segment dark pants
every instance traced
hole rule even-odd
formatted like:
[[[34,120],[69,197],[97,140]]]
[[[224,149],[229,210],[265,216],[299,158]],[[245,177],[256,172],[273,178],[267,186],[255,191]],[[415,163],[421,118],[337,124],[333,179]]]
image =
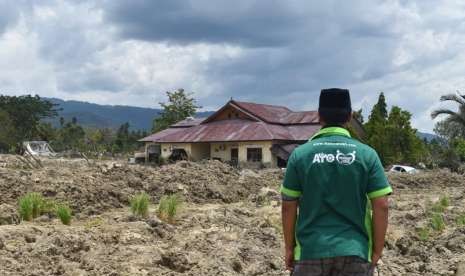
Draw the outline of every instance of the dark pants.
[[[347,256],[345,257],[338,257],[322,259],[306,260],[296,262],[292,276],[373,276],[374,270],[369,262],[361,258],[354,256]]]

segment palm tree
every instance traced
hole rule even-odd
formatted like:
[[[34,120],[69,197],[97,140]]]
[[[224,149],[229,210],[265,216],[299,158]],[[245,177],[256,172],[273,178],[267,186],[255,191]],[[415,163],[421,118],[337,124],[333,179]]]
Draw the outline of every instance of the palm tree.
[[[434,119],[440,115],[450,115],[445,119],[449,122],[454,122],[459,124],[465,127],[465,95],[461,95],[457,93],[458,94],[449,94],[441,96],[440,100],[443,101],[451,101],[455,102],[459,104],[459,110],[456,112],[449,109],[438,109],[432,112],[431,116]]]
[[[449,109],[443,108],[438,109],[433,111],[431,115],[433,119],[437,118],[440,115],[448,115],[444,120],[437,125],[441,125],[445,126],[453,133],[452,136],[465,136],[465,95],[461,95],[458,90],[456,94],[449,94],[441,96],[440,100],[444,102],[448,101],[457,103],[459,106],[458,111],[454,111]]]

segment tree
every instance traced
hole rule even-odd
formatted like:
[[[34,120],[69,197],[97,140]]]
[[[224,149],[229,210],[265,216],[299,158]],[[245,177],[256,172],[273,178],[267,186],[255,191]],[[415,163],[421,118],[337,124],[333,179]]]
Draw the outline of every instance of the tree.
[[[159,103],[163,107],[163,111],[161,112],[159,117],[154,119],[152,131],[157,132],[163,130],[167,128],[171,125],[183,120],[187,118],[195,115],[196,111],[200,107],[196,105],[195,99],[191,97],[192,93],[185,93],[184,89],[179,89],[172,92],[165,92],[168,97],[168,103]]]
[[[357,119],[362,125],[364,122],[363,114],[363,110],[361,109],[357,110],[359,111],[354,111],[353,114],[353,118]]]
[[[84,129],[79,125],[72,122],[64,123],[64,126],[59,130],[57,140],[54,145],[59,149],[65,149],[70,150],[68,149],[76,150],[82,147],[83,143],[84,143],[85,133]]]
[[[12,120],[11,119],[8,113],[2,110],[0,110],[0,152],[8,152],[14,144],[15,143],[14,134],[15,136],[15,131]]]
[[[374,105],[372,110],[369,116],[368,122],[364,125],[367,135],[366,142],[374,148],[378,153],[383,164],[387,163],[384,159],[387,155],[386,132],[386,126],[388,117],[387,112],[387,106],[384,94],[385,93],[381,92],[378,98],[378,102]]]
[[[449,94],[441,96],[440,101],[447,102],[452,102],[458,104],[458,111],[453,111],[449,109],[442,108],[433,111],[431,115],[433,119],[434,119],[441,115],[448,115],[444,120],[437,123],[435,130],[439,135],[446,139],[451,140],[460,137],[465,138],[465,95],[461,95],[457,93],[458,94]]]
[[[8,96],[0,95],[0,109],[8,114],[12,124],[15,129],[13,137],[16,144],[20,144],[22,141],[37,138],[39,131],[39,125],[42,119],[56,116],[57,112],[56,105],[46,100],[41,99],[39,96],[24,95],[26,96]]]
[[[378,100],[378,101],[373,108],[370,117],[369,115],[369,119],[375,119],[386,120],[388,116],[387,106],[385,97],[383,92],[380,92],[380,94]]]
[[[383,164],[404,163],[414,164],[424,159],[425,146],[421,139],[416,136],[416,129],[412,128],[410,121],[412,115],[407,111],[403,110],[399,107],[393,106],[388,115],[386,101],[383,93],[381,93],[377,102],[374,106],[369,117],[369,121],[365,125],[367,136],[367,143],[373,147],[378,153]]]
[[[386,142],[387,146],[385,159],[387,163],[401,162],[413,164],[420,161],[424,152],[424,145],[421,139],[416,134],[416,130],[411,127],[411,114],[407,111],[403,110],[397,106],[393,106],[389,114],[386,127]]]

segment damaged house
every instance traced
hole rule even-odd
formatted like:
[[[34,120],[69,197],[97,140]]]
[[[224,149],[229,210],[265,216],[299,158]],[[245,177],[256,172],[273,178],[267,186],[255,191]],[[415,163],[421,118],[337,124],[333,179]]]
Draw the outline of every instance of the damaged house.
[[[283,106],[279,106],[260,104],[231,100],[208,118],[189,118],[173,125],[169,128],[139,140],[145,142],[146,158],[154,161],[160,156],[166,159],[186,159],[197,161],[204,159],[215,159],[230,163],[234,165],[247,166],[284,167],[291,152],[299,145],[304,143],[321,128],[316,111],[295,112]],[[351,122],[351,127],[359,136],[363,136],[363,128],[358,120],[354,119]]]

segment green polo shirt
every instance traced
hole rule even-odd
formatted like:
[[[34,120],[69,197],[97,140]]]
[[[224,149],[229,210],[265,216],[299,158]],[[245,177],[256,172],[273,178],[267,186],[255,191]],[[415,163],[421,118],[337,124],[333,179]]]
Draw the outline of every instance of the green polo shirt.
[[[368,146],[352,138],[346,129],[337,127],[328,127],[321,130],[305,144],[295,149],[289,158],[285,177],[281,189],[281,193],[285,199],[299,199],[299,206],[296,227],[296,236],[295,259],[300,260],[327,258],[341,256],[358,256],[371,262],[372,236],[372,217],[369,199],[391,194],[392,190],[384,173],[384,169],[376,152]]]

